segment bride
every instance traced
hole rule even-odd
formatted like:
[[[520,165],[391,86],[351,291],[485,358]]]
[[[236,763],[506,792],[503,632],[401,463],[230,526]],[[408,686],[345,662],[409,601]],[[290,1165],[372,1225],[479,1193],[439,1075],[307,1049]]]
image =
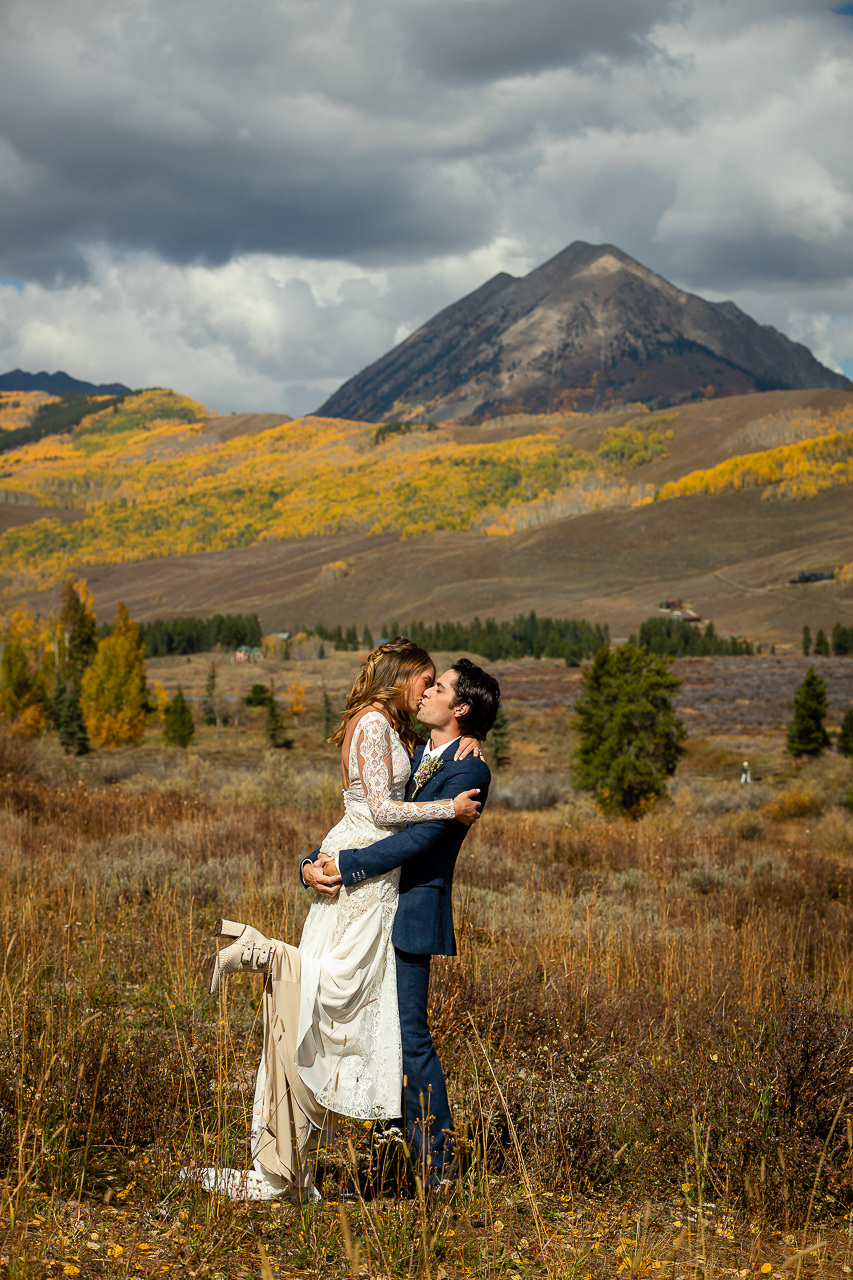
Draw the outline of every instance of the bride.
[[[215,935],[225,943],[207,962],[208,991],[215,995],[223,976],[243,970],[264,971],[264,1048],[256,1079],[251,1130],[252,1170],[184,1170],[182,1176],[195,1178],[208,1190],[221,1191],[236,1199],[271,1199],[290,1193],[314,1199],[312,1152],[330,1136],[336,1113],[369,1121],[394,1118],[401,1114],[402,1054],[392,933],[400,875],[400,867],[340,891],[336,898],[318,897],[310,908],[298,948],[267,938],[253,927],[228,920],[219,921]],[[340,727],[329,741],[341,747],[344,816],[324,839],[320,852],[331,856],[345,849],[366,847],[411,823],[440,819],[471,824],[480,816],[476,790],[462,792],[453,799],[418,803],[404,800],[416,738],[411,724],[425,690],[433,684],[436,671],[425,649],[399,637],[376,648],[363,663],[348,699]],[[480,749],[475,739],[462,738],[457,759]]]

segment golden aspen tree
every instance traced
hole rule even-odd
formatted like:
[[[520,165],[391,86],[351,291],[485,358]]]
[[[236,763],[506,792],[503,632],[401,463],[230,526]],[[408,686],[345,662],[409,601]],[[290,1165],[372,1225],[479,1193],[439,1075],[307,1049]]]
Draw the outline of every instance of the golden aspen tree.
[[[4,618],[0,632],[3,650],[0,662],[0,712],[14,733],[23,736],[35,736],[44,729],[48,716],[48,708],[53,696],[55,673],[55,658],[50,624],[21,609],[16,609]]]
[[[81,704],[89,737],[95,746],[114,746],[137,743],[143,735],[147,714],[146,673],[138,625],[131,619],[124,604],[118,604],[111,634],[99,641],[94,659],[83,675],[81,686]]]
[[[299,719],[305,712],[305,685],[295,678],[287,687],[286,692],[288,707],[291,714],[298,723]]]

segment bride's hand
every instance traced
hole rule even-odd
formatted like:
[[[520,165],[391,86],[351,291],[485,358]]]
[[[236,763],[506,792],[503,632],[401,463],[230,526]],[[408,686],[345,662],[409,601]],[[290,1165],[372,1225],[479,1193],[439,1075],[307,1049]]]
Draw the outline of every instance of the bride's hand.
[[[461,737],[458,747],[454,756],[455,761],[463,760],[473,753],[479,759],[483,759],[481,747],[479,740],[468,735]]]
[[[453,800],[455,816],[457,820],[468,826],[472,825],[480,816],[480,803],[472,798],[479,795],[479,789],[472,789],[459,794]]]

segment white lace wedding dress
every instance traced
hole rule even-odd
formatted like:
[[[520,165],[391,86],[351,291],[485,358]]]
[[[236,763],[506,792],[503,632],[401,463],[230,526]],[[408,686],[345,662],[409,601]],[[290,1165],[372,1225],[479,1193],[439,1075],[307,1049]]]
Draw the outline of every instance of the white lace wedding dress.
[[[391,938],[397,905],[400,868],[346,888],[333,899],[317,897],[309,911],[300,942],[301,978],[295,1060],[300,1079],[323,1110],[364,1120],[392,1118],[401,1114],[402,1056],[394,951]],[[324,839],[321,850],[332,855],[343,849],[364,847],[415,821],[454,818],[453,801],[406,802],[403,798],[411,770],[409,755],[382,713],[370,710],[358,722],[349,751],[349,786],[343,793],[345,815]],[[271,1141],[263,1126],[268,1063],[262,1056],[255,1088],[251,1141],[254,1171],[203,1170],[202,1183],[210,1190],[219,1190],[237,1199],[271,1199],[288,1193],[292,1185],[263,1165],[264,1144]]]

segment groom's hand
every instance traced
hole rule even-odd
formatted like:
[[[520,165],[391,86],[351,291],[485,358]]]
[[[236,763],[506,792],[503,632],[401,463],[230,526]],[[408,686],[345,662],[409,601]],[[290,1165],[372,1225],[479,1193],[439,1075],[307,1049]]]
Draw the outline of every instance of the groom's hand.
[[[314,863],[305,865],[302,873],[306,884],[322,896],[333,898],[338,894],[341,884],[341,877],[333,860],[318,861]]]

